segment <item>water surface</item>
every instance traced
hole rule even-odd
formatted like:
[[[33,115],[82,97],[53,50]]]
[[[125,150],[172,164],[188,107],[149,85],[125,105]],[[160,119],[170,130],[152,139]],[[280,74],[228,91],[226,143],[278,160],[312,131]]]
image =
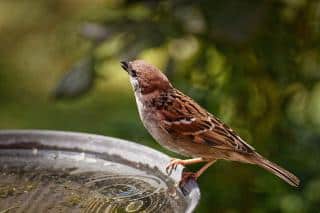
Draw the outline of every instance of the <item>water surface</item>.
[[[150,168],[145,165],[126,161],[116,156],[109,156],[78,152],[61,151],[51,150],[39,150],[35,149],[31,150],[24,149],[16,150],[5,149],[0,151],[0,211],[28,213],[39,212],[158,212],[184,212],[186,208],[186,203],[180,192],[176,190],[174,183],[165,175],[159,172],[157,168]]]

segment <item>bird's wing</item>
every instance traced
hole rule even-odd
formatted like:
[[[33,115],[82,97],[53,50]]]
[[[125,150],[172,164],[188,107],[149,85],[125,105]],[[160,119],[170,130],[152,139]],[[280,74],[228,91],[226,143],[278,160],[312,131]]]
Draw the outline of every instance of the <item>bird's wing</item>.
[[[234,131],[218,119],[201,107],[190,98],[184,95],[181,92],[172,94],[168,99],[163,107],[158,107],[158,111],[162,119],[159,125],[170,134],[178,139],[187,137],[191,138],[194,143],[205,144],[215,148],[245,153],[250,153],[254,152],[254,148],[241,139]]]

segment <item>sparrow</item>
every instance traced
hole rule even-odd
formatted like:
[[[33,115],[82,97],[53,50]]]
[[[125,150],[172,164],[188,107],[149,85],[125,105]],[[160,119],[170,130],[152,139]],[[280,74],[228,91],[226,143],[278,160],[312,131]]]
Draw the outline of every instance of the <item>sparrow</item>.
[[[169,175],[180,165],[184,166],[197,163],[206,163],[196,172],[183,172],[180,185],[184,184],[191,178],[196,180],[206,170],[219,159],[258,165],[282,179],[292,186],[299,186],[299,179],[293,174],[276,164],[268,160],[255,151],[253,147],[247,143],[234,131],[224,123],[199,105],[191,98],[184,94],[173,86],[165,75],[156,67],[142,60],[136,60],[128,62],[124,61],[120,62],[122,67],[129,75],[130,81],[134,92],[139,114],[143,124],[154,139],[164,147],[176,153],[191,158],[189,159],[174,159],[167,165],[166,170]]]

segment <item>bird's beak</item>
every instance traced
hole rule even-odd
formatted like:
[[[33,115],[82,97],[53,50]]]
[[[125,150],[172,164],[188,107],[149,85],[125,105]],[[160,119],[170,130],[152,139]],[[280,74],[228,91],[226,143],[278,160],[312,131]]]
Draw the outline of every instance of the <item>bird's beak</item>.
[[[129,70],[129,63],[125,61],[121,61],[120,64],[121,62],[121,67],[126,71],[128,72]]]

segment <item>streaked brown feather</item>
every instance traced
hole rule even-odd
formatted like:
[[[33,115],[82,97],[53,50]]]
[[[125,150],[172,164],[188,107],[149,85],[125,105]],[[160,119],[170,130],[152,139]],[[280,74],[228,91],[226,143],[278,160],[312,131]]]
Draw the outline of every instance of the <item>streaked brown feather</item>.
[[[254,153],[254,148],[245,142],[229,127],[211,114],[210,114],[190,98],[177,90],[173,90],[172,92],[161,96],[162,102],[156,102],[160,103],[157,108],[162,118],[160,125],[161,127],[178,139],[182,139],[186,136],[193,136],[193,142],[198,144],[202,143],[218,149],[222,149],[244,153]]]

